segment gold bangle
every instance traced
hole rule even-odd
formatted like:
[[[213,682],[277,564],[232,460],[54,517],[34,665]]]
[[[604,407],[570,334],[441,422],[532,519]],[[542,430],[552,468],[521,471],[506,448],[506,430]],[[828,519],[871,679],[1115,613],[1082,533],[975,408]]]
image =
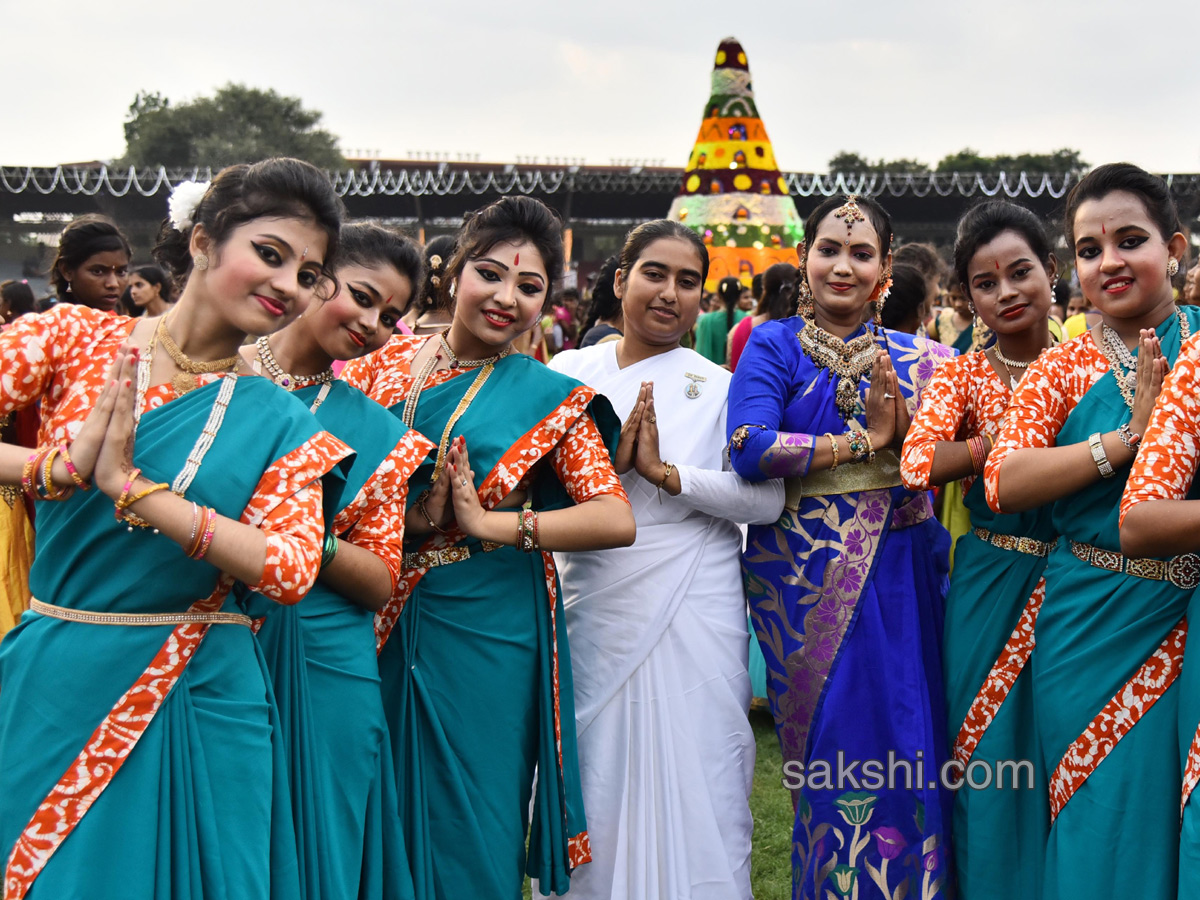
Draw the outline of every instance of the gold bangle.
[[[74,492],[74,485],[56,490],[52,478],[52,468],[55,457],[60,454],[60,446],[51,446],[41,461],[41,479],[45,500],[54,501],[64,500]]]
[[[838,468],[839,462],[839,449],[836,438],[833,434],[828,432],[824,435],[829,441],[831,446],[832,456],[832,462],[829,471],[834,471]]]
[[[662,499],[661,492],[667,481],[671,475],[675,470],[674,464],[664,461],[665,470],[662,479],[655,485],[659,503],[662,504]]]
[[[156,492],[168,489],[169,485],[166,483],[157,483],[140,492],[135,495],[124,498],[124,503],[118,501],[117,508],[123,510],[127,509],[138,501]]]

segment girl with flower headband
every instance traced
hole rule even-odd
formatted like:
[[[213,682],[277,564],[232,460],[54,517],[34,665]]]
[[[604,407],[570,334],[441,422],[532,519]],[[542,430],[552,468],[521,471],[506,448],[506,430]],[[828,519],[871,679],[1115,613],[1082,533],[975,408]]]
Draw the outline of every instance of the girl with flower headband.
[[[1132,540],[1123,554],[1118,519],[1128,468],[1136,456],[1159,473],[1171,467],[1157,451],[1164,442],[1138,450],[1166,374],[1200,324],[1200,308],[1175,306],[1171,281],[1188,246],[1167,185],[1160,179],[1128,163],[1094,168],[1069,193],[1064,221],[1082,289],[1104,320],[1085,334],[1040,354],[1016,389],[983,474],[988,503],[995,512],[1015,513],[1048,505],[1058,542],[1045,567],[1045,594],[1037,620],[1031,671],[1037,738],[1048,779],[1050,816],[1043,898],[1144,898],[1155,900],[1195,895],[1178,889],[1181,771],[1178,713],[1190,694],[1180,689],[1189,602],[1200,582],[1200,566],[1177,540]],[[1199,496],[1180,480],[1179,496]],[[1150,486],[1129,480],[1133,492]]]
[[[320,290],[336,252],[342,209],[324,174],[297,159],[228,167],[208,186],[178,192],[157,249],[160,260],[187,283],[167,317],[130,319],[67,303],[0,332],[0,414],[41,403],[42,422],[37,451],[0,444],[0,482],[19,485],[38,505],[37,555],[30,576],[31,608],[0,646],[0,842],[5,851],[4,896],[110,898],[181,898],[294,896],[296,855],[286,811],[286,786],[274,771],[275,734],[263,664],[246,617],[228,597],[235,580],[284,605],[299,601],[318,575],[323,534],[321,478],[351,451],[319,427],[303,404],[242,366],[237,351],[245,336],[275,332],[302,311]]]
[[[349,362],[341,376],[440,444],[411,479],[404,572],[396,594],[377,618],[380,672],[393,744],[401,813],[420,900],[517,896],[524,872],[538,878],[543,891],[567,892],[571,869],[591,858],[579,784],[570,658],[552,551],[601,549],[633,543],[635,521],[610,457],[620,426],[607,400],[588,387],[511,350],[512,340],[533,326],[563,269],[562,223],[539,200],[508,196],[467,217],[442,279],[454,313],[449,330],[429,337],[396,337],[375,354]],[[531,787],[534,793],[532,831],[528,823]]]
[[[956,544],[953,573],[947,598],[944,652],[949,732],[954,757],[963,768],[976,760],[996,766],[1003,760],[1030,760],[1035,777],[999,790],[959,790],[955,798],[954,848],[959,886],[965,897],[1001,900],[1039,895],[1048,826],[1045,768],[1041,765],[1035,730],[1030,658],[1034,643],[1034,627],[1046,587],[1042,574],[1055,536],[1047,507],[1011,514],[997,514],[988,508],[980,475],[1014,390],[1033,361],[1051,344],[1048,318],[1057,266],[1045,228],[1032,212],[1008,201],[992,200],[975,207],[959,221],[955,250],[955,273],[972,310],[997,340],[987,351],[967,353],[941,365],[928,385],[904,443],[900,472],[907,488],[923,491],[961,477],[971,528]]]
[[[286,743],[287,772],[302,877],[307,896],[331,900],[352,900],[361,896],[410,896],[411,889],[396,806],[395,781],[379,684],[373,616],[394,593],[401,574],[408,479],[434,446],[347,382],[333,380],[334,361],[359,359],[385,345],[424,280],[422,250],[412,241],[375,224],[347,224],[341,229],[336,294],[314,302],[304,314],[282,330],[242,349],[249,366],[309,406],[322,426],[355,449],[353,462],[324,478],[325,531],[320,576],[301,604],[283,607],[258,592],[243,598],[248,615],[263,622],[256,635],[266,658]]]
[[[910,491],[901,484],[898,453],[921,393],[940,362],[953,352],[927,339],[879,328],[878,319],[889,281],[891,228],[887,213],[874,201],[853,197],[822,202],[805,223],[805,252],[799,277],[801,316],[767,322],[753,329],[730,386],[728,422],[731,461],[739,475],[754,482],[784,476],[788,501],[778,523],[750,526],[743,559],[753,623],[767,662],[768,693],[796,807],[793,841],[793,897],[824,898],[831,891],[867,898],[893,898],[906,882],[915,897],[946,896],[951,796],[919,777],[914,784],[837,785],[837,760],[890,760],[936,773],[946,753],[940,646],[947,565],[948,535],[934,518],[926,491]],[[862,323],[869,307],[875,321],[869,330]],[[822,768],[836,776],[822,780]]]

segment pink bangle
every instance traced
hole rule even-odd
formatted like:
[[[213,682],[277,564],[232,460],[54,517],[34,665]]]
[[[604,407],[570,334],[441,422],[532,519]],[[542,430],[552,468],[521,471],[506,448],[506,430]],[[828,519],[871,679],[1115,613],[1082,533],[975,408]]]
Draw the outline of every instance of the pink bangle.
[[[207,553],[209,549],[215,533],[215,527],[217,514],[213,508],[206,508],[205,512],[206,516],[203,539],[199,548],[193,558],[197,560],[203,559]]]
[[[36,487],[36,480],[40,471],[40,458],[44,451],[36,450],[28,457],[23,469],[21,481],[22,490],[26,497],[34,501],[41,499]]]

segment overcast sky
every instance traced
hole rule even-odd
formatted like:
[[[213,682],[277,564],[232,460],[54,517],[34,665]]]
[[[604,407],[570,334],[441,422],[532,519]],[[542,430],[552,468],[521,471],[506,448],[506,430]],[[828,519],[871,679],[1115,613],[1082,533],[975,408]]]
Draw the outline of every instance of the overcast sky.
[[[703,112],[715,49],[726,34],[738,37],[747,51],[759,108],[784,171],[823,171],[834,153],[848,149],[872,158],[913,157],[931,163],[968,145],[988,154],[1075,148],[1092,164],[1123,159],[1160,172],[1200,172],[1200,2],[1104,0],[1009,0],[984,4],[930,0],[862,0],[858,2],[662,2],[658,0],[580,0],[414,2],[208,0],[198,3],[128,0],[99,4],[82,0],[0,0],[6,47],[0,57],[0,165],[41,165],[117,157],[124,149],[122,121],[137,90],[159,91],[178,103],[232,80],[300,97],[306,106],[320,111],[347,154],[366,147],[388,158],[405,158],[413,151],[480,154],[484,161],[514,161],[519,157],[581,157],[596,165],[633,157],[685,164]]]

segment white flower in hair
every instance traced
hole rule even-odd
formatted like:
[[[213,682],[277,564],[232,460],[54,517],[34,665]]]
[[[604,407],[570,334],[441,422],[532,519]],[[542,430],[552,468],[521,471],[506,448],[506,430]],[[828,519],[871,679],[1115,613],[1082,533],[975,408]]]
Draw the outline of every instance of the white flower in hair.
[[[193,215],[198,205],[210,186],[210,182],[185,181],[175,186],[169,198],[169,219],[173,227],[182,232],[188,232],[194,224]]]

